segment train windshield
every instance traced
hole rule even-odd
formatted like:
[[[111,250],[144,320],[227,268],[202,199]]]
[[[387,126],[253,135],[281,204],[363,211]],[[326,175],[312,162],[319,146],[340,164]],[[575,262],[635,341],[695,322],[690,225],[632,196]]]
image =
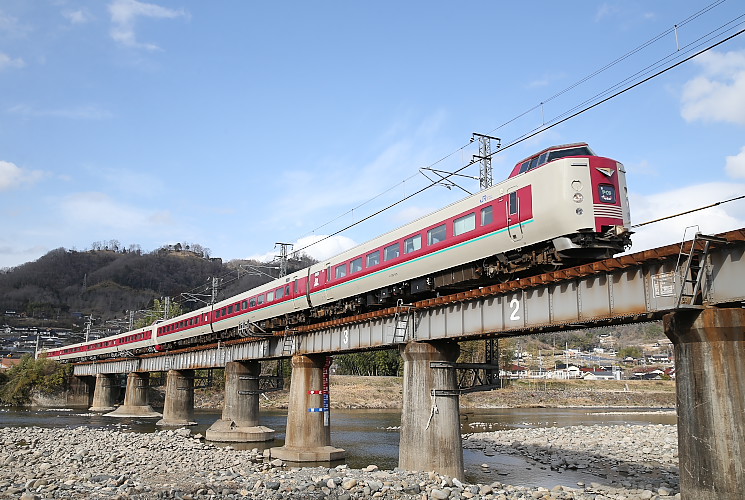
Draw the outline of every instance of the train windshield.
[[[547,161],[550,161],[570,156],[593,156],[593,154],[587,146],[581,146],[567,149],[552,151],[549,152]]]

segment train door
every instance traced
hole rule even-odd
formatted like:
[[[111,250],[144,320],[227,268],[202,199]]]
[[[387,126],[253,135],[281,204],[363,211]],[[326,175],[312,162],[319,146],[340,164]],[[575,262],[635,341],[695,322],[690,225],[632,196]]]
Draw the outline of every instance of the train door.
[[[311,297],[314,294],[319,291],[322,285],[322,271],[316,271],[311,274],[309,269],[308,284],[307,282],[308,291],[307,293],[309,305],[310,307],[311,302],[318,303],[321,299],[318,295]]]
[[[507,195],[506,212],[508,233],[513,241],[520,241],[523,237],[523,231],[520,214],[520,200],[518,195],[517,186],[510,189]]]
[[[293,297],[293,309],[298,310],[306,307],[307,303],[306,286],[307,282],[303,279],[300,279],[296,276],[291,284]]]
[[[325,274],[326,272],[326,278],[325,283],[326,281],[325,296],[326,300],[333,300],[333,288],[330,284],[332,277],[332,271],[331,264],[327,263],[325,267],[326,269]]]

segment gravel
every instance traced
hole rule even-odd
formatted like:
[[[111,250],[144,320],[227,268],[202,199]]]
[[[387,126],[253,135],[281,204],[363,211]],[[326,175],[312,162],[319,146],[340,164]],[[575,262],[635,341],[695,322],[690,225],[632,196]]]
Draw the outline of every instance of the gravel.
[[[400,470],[380,470],[373,463],[362,469],[351,469],[346,466],[293,468],[280,461],[266,459],[260,450],[237,450],[206,443],[187,429],[161,431],[149,434],[131,433],[112,428],[96,429],[81,427],[69,429],[29,427],[0,429],[0,498],[43,499],[64,498],[123,499],[324,499],[341,500],[370,498],[431,500],[436,499],[552,499],[603,500],[671,498],[678,492],[675,468],[674,430],[663,426],[589,427],[531,429],[467,435],[464,440],[465,447],[480,449],[486,453],[501,452],[521,454],[547,467],[583,468],[607,478],[591,484],[578,484],[576,488],[558,486],[552,489],[514,486],[497,482],[489,484],[469,484],[431,472],[412,472]],[[614,474],[627,483],[616,482]]]

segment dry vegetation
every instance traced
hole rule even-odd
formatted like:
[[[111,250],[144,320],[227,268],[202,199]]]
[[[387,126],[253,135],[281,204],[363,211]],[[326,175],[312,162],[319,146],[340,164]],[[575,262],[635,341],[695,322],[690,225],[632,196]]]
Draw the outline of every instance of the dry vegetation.
[[[675,407],[675,381],[597,381],[571,380],[567,381],[512,381],[509,387],[495,391],[473,393],[461,396],[461,408],[534,407],[573,407],[577,406],[622,407]],[[335,375],[331,377],[331,408],[344,409],[367,408],[400,408],[402,404],[402,379],[398,377],[375,377]],[[196,397],[197,406],[209,408],[220,408],[222,401],[222,392],[213,390],[208,393],[198,389]],[[261,406],[267,408],[288,408],[288,390],[269,393],[260,400]]]

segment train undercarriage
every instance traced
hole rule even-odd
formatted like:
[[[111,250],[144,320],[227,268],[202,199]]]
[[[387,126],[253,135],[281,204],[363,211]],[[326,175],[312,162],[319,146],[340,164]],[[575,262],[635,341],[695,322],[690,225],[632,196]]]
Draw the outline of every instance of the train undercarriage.
[[[608,258],[623,251],[630,243],[629,234],[614,235],[609,231],[604,236],[593,232],[573,234],[510,252],[500,253],[488,258],[385,287],[356,296],[255,323],[244,323],[237,327],[159,345],[159,350],[171,350],[247,337],[275,336],[275,332],[292,330],[298,326],[341,318],[394,306],[401,300],[406,303],[491,285]],[[156,351],[152,346],[137,352],[111,353],[110,357],[122,357]]]

